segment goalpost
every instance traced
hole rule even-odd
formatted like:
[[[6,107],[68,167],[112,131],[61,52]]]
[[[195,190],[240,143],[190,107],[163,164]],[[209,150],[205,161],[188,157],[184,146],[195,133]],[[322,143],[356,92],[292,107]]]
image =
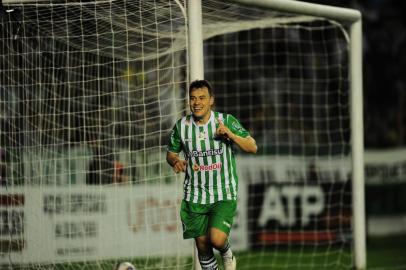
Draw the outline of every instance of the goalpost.
[[[87,1],[3,0],[0,15],[0,79],[0,153],[1,161],[0,212],[0,268],[45,269],[111,269],[117,261],[131,261],[139,269],[188,269],[200,267],[192,259],[192,242],[183,240],[178,210],[182,195],[182,176],[175,176],[165,161],[167,138],[175,120],[188,112],[187,89],[189,82],[198,78],[206,78],[214,84],[217,110],[233,114],[249,129],[259,146],[258,155],[248,156],[238,153],[239,187],[238,213],[230,236],[232,249],[237,255],[238,269],[285,269],[366,268],[365,242],[363,154],[361,15],[354,10],[287,0],[239,0],[231,1],[209,0],[125,0]]]
[[[349,41],[349,69],[348,73],[349,79],[350,106],[351,130],[351,161],[352,197],[353,238],[354,252],[355,256],[354,265],[357,269],[366,269],[366,248],[365,239],[366,235],[365,222],[364,174],[363,145],[363,123],[362,74],[362,36],[361,15],[359,11],[350,9],[307,3],[298,1],[276,0],[235,0],[235,2],[244,4],[250,6],[255,6],[261,8],[268,8],[275,11],[296,14],[314,16],[349,24],[348,43]],[[189,0],[189,9],[192,10],[189,14],[189,44],[190,66],[191,73],[190,80],[198,78],[204,78],[203,53],[199,53],[202,47],[203,39],[201,36],[201,20],[200,1]],[[263,27],[260,24],[256,27]]]

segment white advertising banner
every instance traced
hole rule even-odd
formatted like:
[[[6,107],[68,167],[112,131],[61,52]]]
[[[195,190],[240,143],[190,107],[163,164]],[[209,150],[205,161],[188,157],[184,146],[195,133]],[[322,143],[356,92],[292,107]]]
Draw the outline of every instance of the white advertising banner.
[[[385,184],[402,183],[406,183],[406,149],[402,148],[397,149],[385,150],[378,150],[374,151],[370,150],[366,151],[365,156],[365,178],[367,184]]]
[[[272,182],[279,183],[289,182],[290,183],[298,183],[306,181],[308,178],[316,176],[319,183],[345,182],[349,179],[351,172],[351,161],[350,156],[303,157],[297,156],[263,156],[259,157],[255,156],[245,156],[239,158],[238,164],[241,173],[242,179],[247,179],[247,181],[257,181],[265,178]],[[365,184],[383,184],[406,183],[406,148],[399,149],[381,150],[369,150],[365,151],[364,159],[365,163]]]
[[[0,190],[0,233],[1,253],[8,256],[0,256],[0,264],[11,261],[27,263],[77,261],[127,257],[178,256],[190,256],[192,252],[192,241],[183,241],[179,210],[183,189],[182,175],[175,181],[162,181],[156,170],[153,184],[117,185],[83,185],[89,158],[87,151],[79,149],[68,155],[68,161],[62,162],[64,158],[58,154],[58,162],[41,162],[42,157],[25,155],[25,172],[29,185],[21,186],[13,186]],[[237,160],[239,175],[239,191],[237,215],[230,235],[233,250],[248,250],[250,243],[248,228],[252,213],[248,211],[249,197],[253,191],[248,188],[267,188],[261,191],[266,200],[269,194],[280,194],[280,201],[285,201],[287,194],[293,202],[293,193],[302,196],[308,193],[319,200],[307,200],[315,203],[303,209],[301,221],[307,220],[306,212],[313,215],[322,211],[323,200],[322,185],[347,183],[350,175],[350,157],[326,157],[310,158],[290,156],[240,156]],[[377,152],[368,151],[365,156],[367,182],[386,183],[386,181],[406,181],[406,149],[388,152],[381,151]],[[258,203],[262,210],[254,214],[260,225],[269,221],[296,225],[297,220],[291,213],[273,212],[266,208],[261,200],[257,202],[253,196],[251,203]],[[56,183],[51,186],[51,178],[58,172],[66,178],[58,178]],[[269,186],[260,186],[264,179]],[[269,200],[276,200],[277,196],[271,195]],[[304,183],[312,189],[304,189]],[[165,173],[165,177],[175,177]],[[287,182],[292,186],[284,186]],[[274,218],[278,214],[280,218]]]
[[[266,179],[267,182],[276,183],[303,183],[308,181],[309,179],[318,183],[326,183],[343,182],[347,181],[350,174],[350,159],[347,157],[321,157],[315,158],[295,156],[243,156],[237,160],[241,181],[249,181],[249,183],[254,184],[257,182],[262,182]]]
[[[10,211],[10,216],[18,214],[25,219],[17,225],[14,221],[14,238],[25,244],[19,249],[5,257],[0,257],[0,263],[11,261],[23,263],[54,262],[92,260],[125,257],[167,256],[190,255],[192,246],[191,242],[182,240],[182,230],[178,210],[181,199],[182,185],[178,183],[171,185],[147,185],[102,187],[88,186],[81,186],[66,188],[44,188],[30,187],[28,191],[23,188],[10,191],[0,196],[24,196],[24,203],[10,207],[2,207],[2,211]],[[9,233],[0,235],[2,243],[11,243]],[[9,225],[13,224],[10,220]]]
[[[19,248],[9,253],[7,257],[0,257],[0,263],[11,261],[23,263],[58,262],[71,261],[98,260],[112,258],[131,257],[178,256],[191,256],[193,243],[189,240],[183,240],[181,223],[179,217],[179,208],[182,197],[182,185],[179,181],[172,184],[156,185],[123,185],[107,187],[85,186],[65,188],[48,188],[30,187],[29,191],[23,188],[14,189],[0,196],[7,197],[13,200],[18,197],[22,202],[18,204],[1,206],[0,211],[6,211],[10,217],[8,224],[8,231],[2,234],[0,240],[3,244],[8,243],[19,243]],[[233,245],[236,250],[247,249],[246,227],[245,223],[240,221],[245,219],[246,212],[245,203],[241,202],[232,233]],[[243,190],[240,199],[245,198]],[[11,231],[14,241],[10,241]]]

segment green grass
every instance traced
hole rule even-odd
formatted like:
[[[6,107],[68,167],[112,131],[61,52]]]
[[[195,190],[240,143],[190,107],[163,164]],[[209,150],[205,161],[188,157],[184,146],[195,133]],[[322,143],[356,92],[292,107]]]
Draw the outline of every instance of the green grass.
[[[319,270],[352,269],[352,256],[349,247],[322,247],[316,248],[310,247],[296,248],[290,247],[280,248],[264,251],[241,252],[236,254],[239,270],[288,270],[295,269],[306,270],[315,269]],[[402,236],[368,239],[367,244],[367,269],[391,270],[406,270],[406,235]],[[190,270],[192,265],[192,258],[151,258],[147,259],[139,258],[134,260],[129,258],[120,261],[132,261],[140,269],[150,270],[161,269],[170,270],[174,269],[185,270]],[[54,270],[111,270],[116,261],[105,261],[99,262],[75,263],[65,264],[24,267],[13,265],[12,269],[21,270],[31,270],[35,269]],[[9,269],[7,266],[3,267],[0,264],[0,269]],[[219,270],[223,269],[220,263]]]
[[[272,252],[268,252],[260,254],[251,252],[239,254],[238,261],[239,269],[255,270],[266,269],[278,270],[281,269],[298,269],[302,270],[313,269],[326,269],[330,270],[337,269],[351,269],[353,259],[349,248],[345,248],[341,249],[335,248],[328,249],[324,248],[312,249],[296,249],[292,248],[289,250],[277,250]],[[391,270],[406,270],[406,234],[399,236],[391,237],[369,238],[367,241],[367,269]]]
[[[378,268],[385,269],[406,269],[406,234],[401,236],[388,237],[374,238],[368,239],[367,244],[367,261],[368,269]]]

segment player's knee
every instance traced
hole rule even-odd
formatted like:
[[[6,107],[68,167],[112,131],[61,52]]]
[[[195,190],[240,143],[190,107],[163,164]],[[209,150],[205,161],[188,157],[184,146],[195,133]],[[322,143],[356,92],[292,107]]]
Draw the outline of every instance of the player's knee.
[[[218,250],[224,247],[225,243],[225,239],[219,238],[212,238],[211,241],[212,246]]]
[[[211,244],[214,248],[219,249],[223,248],[225,244],[227,239],[227,235],[224,233],[211,233],[210,236],[210,240]]]

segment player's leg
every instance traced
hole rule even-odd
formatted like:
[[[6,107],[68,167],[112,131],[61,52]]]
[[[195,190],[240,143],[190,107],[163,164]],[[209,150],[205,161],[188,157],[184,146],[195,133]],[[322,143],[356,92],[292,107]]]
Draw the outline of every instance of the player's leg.
[[[219,251],[223,261],[224,269],[227,270],[235,270],[236,268],[236,260],[232,252],[228,239],[228,234],[214,227],[212,227],[209,234],[210,238],[210,242],[214,248],[215,248]]]
[[[202,270],[217,270],[218,268],[217,260],[216,259],[213,252],[213,248],[207,235],[203,235],[205,236],[200,236],[196,238],[195,239],[196,245],[198,252],[198,256],[199,260]]]
[[[236,201],[222,201],[217,203],[216,203],[214,207],[212,208],[209,222],[209,236],[211,245],[219,251],[222,257],[225,270],[236,270],[236,260],[232,253],[228,239],[229,234],[233,223],[233,219],[236,213]]]
[[[217,262],[214,256],[213,249],[209,239],[207,235],[208,229],[208,221],[209,219],[207,214],[209,210],[208,206],[196,204],[184,201],[183,200],[180,213],[183,229],[183,235],[184,239],[194,238],[198,252],[198,256],[200,264],[203,270],[217,270],[218,268]]]

